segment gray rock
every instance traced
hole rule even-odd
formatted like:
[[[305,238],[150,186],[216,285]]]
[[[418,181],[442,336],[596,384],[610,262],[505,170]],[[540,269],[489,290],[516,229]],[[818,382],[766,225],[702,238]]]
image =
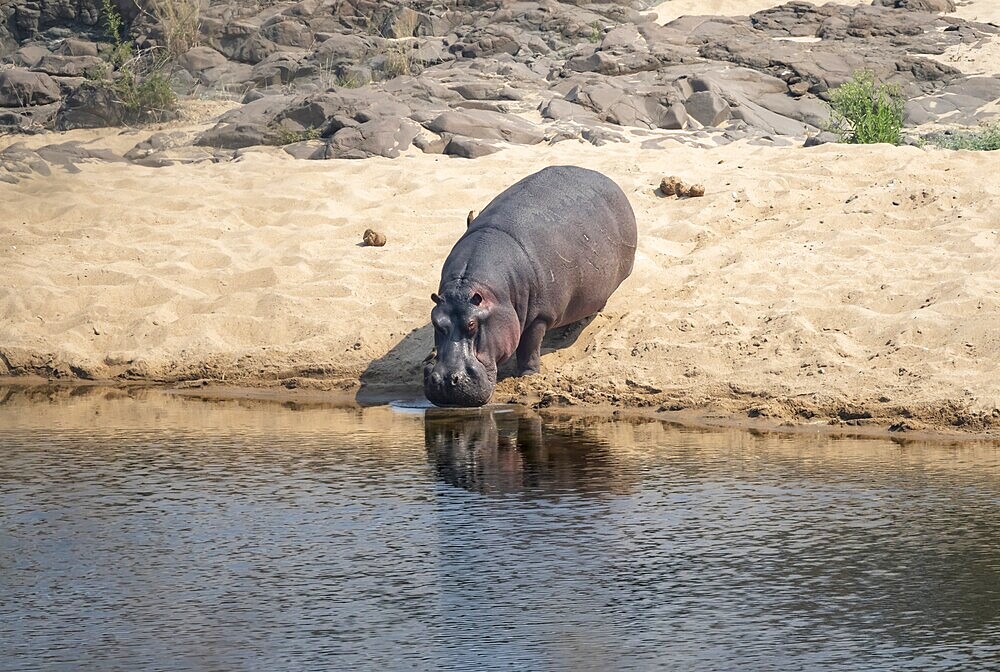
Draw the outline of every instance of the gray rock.
[[[98,46],[93,42],[76,38],[66,38],[62,43],[57,50],[58,54],[69,56],[98,56]]]
[[[816,134],[807,136],[803,145],[805,147],[811,147],[818,146],[823,144],[839,142],[839,137],[834,133],[826,131],[823,131]]]
[[[729,103],[717,93],[710,91],[699,91],[691,94],[684,103],[685,112],[704,126],[719,126],[732,117]]]
[[[0,70],[0,107],[26,107],[34,105],[41,105],[55,102],[61,98],[61,91],[59,85],[47,74],[20,69]]]
[[[581,134],[583,139],[595,146],[602,146],[611,142],[619,143],[628,141],[627,137],[620,133],[603,127],[596,126],[583,129]]]
[[[43,57],[32,69],[52,75],[78,77],[85,76],[89,73],[100,72],[107,68],[105,62],[97,56],[66,56],[55,54],[50,54]]]
[[[338,65],[347,64],[356,64],[364,60],[375,48],[370,39],[356,35],[336,34],[323,41],[315,50],[315,60],[325,68],[333,68]]]
[[[133,162],[139,165],[157,168],[178,165],[187,165],[201,163],[216,163],[230,158],[230,154],[204,147],[192,146],[182,146],[162,149],[151,153]]]
[[[401,119],[410,115],[410,108],[405,104],[384,93],[367,89],[339,89],[332,91],[293,100],[275,115],[274,122],[285,128],[296,131],[318,128],[322,128],[324,135],[331,135],[345,126],[365,123],[372,120],[387,117]]]
[[[433,154],[439,154],[443,153],[451,137],[441,136],[421,128],[414,139],[412,144],[424,153]]]
[[[554,98],[546,103],[543,103],[540,111],[543,118],[560,121],[572,121],[592,124],[600,121],[596,114],[592,111],[581,106],[564,99]]]
[[[307,26],[296,20],[278,20],[272,23],[266,24],[262,30],[262,35],[276,45],[305,48],[311,46],[314,41],[314,36]]]
[[[277,126],[273,123],[278,114],[284,110],[293,100],[292,96],[276,95],[267,96],[224,114],[213,128],[200,134],[195,141],[194,145],[224,149],[236,149],[258,145],[271,145],[278,144],[280,132]]]
[[[34,174],[45,176],[51,176],[51,170],[47,162],[38,156],[37,152],[28,148],[24,144],[19,142],[11,145],[5,149],[0,151],[0,182],[17,183],[24,177]]]
[[[81,87],[66,99],[56,118],[55,124],[57,129],[62,131],[80,128],[95,128],[117,126],[122,124],[127,113],[125,106],[119,102],[117,98],[110,90],[95,84],[88,84]]]
[[[252,65],[258,63],[279,49],[278,46],[261,34],[258,26],[242,22],[235,21],[225,25],[220,35],[210,41],[210,45],[229,59]]]
[[[315,66],[305,61],[303,55],[278,52],[271,55],[253,66],[251,73],[252,80],[259,86],[279,86],[290,82],[299,77],[315,74],[316,70]]]
[[[149,156],[165,150],[174,148],[189,141],[190,137],[187,133],[181,132],[160,132],[154,134],[145,140],[138,143],[134,147],[124,154],[124,158],[131,162],[140,163]]]
[[[519,100],[524,96],[503,82],[491,81],[477,81],[452,85],[450,88],[467,100]]]
[[[331,158],[367,158],[373,156],[382,156],[388,158],[395,158],[409,147],[420,129],[419,125],[408,119],[383,117],[349,127],[345,127],[336,132],[330,139],[328,153]]]
[[[417,29],[427,21],[425,16],[404,5],[398,5],[380,22],[379,31],[380,35],[387,38],[401,38],[412,37],[417,33]]]
[[[451,138],[445,148],[443,153],[447,155],[470,159],[478,158],[492,154],[500,150],[500,148],[481,139],[461,136],[456,136]]]
[[[12,61],[17,65],[31,69],[35,66],[46,56],[52,54],[49,50],[37,44],[33,44],[22,47],[13,54]]]
[[[212,88],[226,90],[234,90],[238,92],[244,92],[252,86],[252,66],[242,63],[227,60],[224,64],[197,72],[198,81],[204,85]]]
[[[687,121],[687,114],[674,88],[661,86],[645,89],[634,87],[625,90],[606,80],[574,86],[566,95],[566,100],[582,106],[595,112],[601,120],[617,125],[643,128],[682,129]]]
[[[889,7],[914,11],[921,11],[935,13],[954,12],[956,8],[953,0],[873,0],[873,5]]]
[[[430,130],[441,134],[446,133],[469,138],[510,142],[514,144],[536,144],[544,140],[544,131],[536,126],[518,117],[482,110],[468,110],[464,111],[450,110],[439,115],[425,126]]]
[[[51,165],[59,166],[71,172],[80,172],[75,166],[79,163],[88,160],[97,160],[105,162],[124,162],[123,158],[104,148],[97,148],[87,147],[84,143],[77,141],[69,141],[62,143],[45,145],[35,150],[39,157]]]
[[[228,60],[223,54],[212,48],[207,46],[197,46],[192,48],[180,56],[177,60],[178,65],[193,74],[198,74],[206,70],[229,64]]]
[[[282,147],[282,150],[297,159],[310,160],[320,160],[328,158],[328,141],[324,140],[308,140],[289,144]]]

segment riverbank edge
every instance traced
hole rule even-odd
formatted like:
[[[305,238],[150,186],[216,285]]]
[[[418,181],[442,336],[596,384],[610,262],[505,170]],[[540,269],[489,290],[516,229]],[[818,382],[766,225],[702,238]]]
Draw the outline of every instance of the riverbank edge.
[[[748,433],[890,440],[900,444],[921,442],[948,445],[990,444],[1000,446],[1000,430],[976,431],[959,427],[930,424],[916,416],[913,421],[926,425],[920,428],[902,427],[887,419],[872,417],[844,421],[833,418],[814,418],[798,422],[726,411],[710,404],[703,407],[674,410],[602,403],[566,403],[566,396],[556,392],[548,391],[521,399],[495,400],[490,406],[516,405],[535,412],[544,418],[598,418],[629,422],[653,421],[698,431],[744,431]],[[388,405],[394,401],[423,401],[419,391],[403,386],[366,389],[359,383],[349,387],[342,382],[310,379],[313,385],[302,385],[299,378],[280,381],[243,381],[237,385],[208,380],[174,382],[59,379],[29,376],[0,376],[0,388],[14,388],[22,391],[71,390],[83,393],[87,390],[125,392],[147,390],[207,401],[249,401],[267,403],[327,406],[341,408],[362,408]],[[323,382],[333,383],[328,387],[320,387]]]

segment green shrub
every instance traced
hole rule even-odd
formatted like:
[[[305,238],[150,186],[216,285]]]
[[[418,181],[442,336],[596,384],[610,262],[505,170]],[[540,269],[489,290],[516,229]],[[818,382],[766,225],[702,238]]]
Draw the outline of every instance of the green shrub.
[[[602,41],[602,31],[599,22],[595,20],[590,26],[590,30],[586,34],[587,39],[592,43],[597,43]]]
[[[1000,150],[1000,121],[992,124],[986,125],[979,129],[953,132],[942,132],[930,134],[923,138],[924,143],[931,144],[945,149],[958,150],[991,151]]]
[[[343,88],[359,88],[365,85],[365,84],[359,76],[352,74],[340,74],[335,77],[334,82],[335,86]]]
[[[112,40],[112,48],[108,58],[108,66],[87,73],[88,78],[110,90],[125,109],[125,122],[130,123],[150,121],[160,121],[177,108],[177,99],[165,70],[170,56],[159,57],[153,50],[144,51],[137,54],[133,53],[132,44],[124,39],[124,20],[111,0],[102,0],[102,7],[107,31]]]
[[[831,113],[830,130],[839,135],[842,142],[857,144],[888,143],[900,144],[904,101],[898,86],[877,82],[872,71],[856,71],[850,81],[832,90],[830,99]]]
[[[405,75],[410,75],[412,72],[412,45],[392,45],[386,49],[381,66],[381,70],[387,79],[391,79],[398,76]]]
[[[169,115],[170,112],[176,109],[177,100],[167,75],[156,69],[141,75],[127,66],[119,71],[119,77],[111,82],[110,88],[127,110],[127,121],[158,121]]]
[[[108,34],[112,38],[113,46],[108,58],[113,68],[119,67],[133,57],[132,43],[123,40],[124,30],[124,21],[116,6],[109,0],[102,0],[102,7],[105,23],[105,28]]]
[[[286,145],[304,141],[320,139],[322,131],[318,128],[309,128],[299,131],[283,128],[277,129],[277,135],[275,144],[280,145]]]

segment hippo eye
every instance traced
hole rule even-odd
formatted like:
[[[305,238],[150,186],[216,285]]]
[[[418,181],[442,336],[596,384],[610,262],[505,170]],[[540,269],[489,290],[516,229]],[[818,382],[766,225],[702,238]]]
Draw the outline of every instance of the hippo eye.
[[[468,329],[470,332],[474,332],[476,328],[477,324],[475,319],[470,319],[467,324]]]

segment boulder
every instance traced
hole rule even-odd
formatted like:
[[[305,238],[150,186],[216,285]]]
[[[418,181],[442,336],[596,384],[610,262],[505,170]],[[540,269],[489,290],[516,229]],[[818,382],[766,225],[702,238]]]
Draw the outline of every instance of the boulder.
[[[729,103],[720,95],[712,91],[699,91],[690,95],[684,103],[685,112],[704,126],[717,127],[732,117]]]
[[[215,163],[232,158],[230,153],[197,146],[182,146],[161,149],[133,161],[139,165],[157,168],[175,165],[185,165],[210,162]]]
[[[611,82],[602,80],[573,87],[566,95],[564,99],[594,111],[601,120],[616,125],[651,129],[683,129],[687,121],[687,114],[684,107],[678,100],[677,90],[673,87],[657,86],[650,88],[630,87],[626,90]]]
[[[13,54],[12,60],[15,64],[29,69],[33,68],[46,56],[52,54],[49,50],[37,44],[33,44],[22,47]]]
[[[313,160],[320,160],[328,158],[327,148],[328,144],[328,140],[306,140],[282,146],[282,150],[294,158],[298,159]]]
[[[277,114],[286,108],[293,99],[291,96],[275,95],[262,98],[225,113],[213,128],[200,134],[195,141],[194,145],[226,149],[237,149],[254,145],[277,144],[280,132],[272,123]]]
[[[343,64],[356,64],[367,58],[369,54],[373,52],[375,48],[370,39],[363,36],[343,34],[333,34],[316,48],[314,57],[322,67],[329,68]]]
[[[303,48],[310,47],[313,43],[315,38],[308,27],[299,21],[295,20],[279,20],[267,23],[261,31],[262,35],[276,45]]]
[[[61,98],[61,91],[59,85],[48,74],[37,72],[32,72],[22,69],[0,70],[0,107],[26,107],[36,105],[42,105],[55,102]]]
[[[94,128],[118,126],[122,124],[128,111],[111,90],[95,84],[85,84],[66,99],[56,118],[55,127],[61,131],[83,128]]]
[[[367,158],[373,156],[382,156],[388,158],[395,158],[409,147],[421,128],[412,120],[389,117],[383,117],[353,126],[346,126],[335,133],[330,139],[328,151],[329,158]]]
[[[518,117],[482,110],[450,110],[439,115],[425,125],[428,129],[437,133],[445,133],[470,138],[511,142],[515,144],[536,144],[544,140],[544,133],[542,129]]]
[[[882,6],[913,11],[921,11],[935,13],[943,13],[954,12],[956,9],[955,3],[951,0],[874,0],[872,4],[878,6]]]
[[[304,56],[297,54],[278,52],[267,57],[252,67],[251,80],[259,86],[271,87],[286,84],[301,76],[308,76],[316,73],[316,68],[310,63],[304,61]]]
[[[396,7],[380,22],[379,33],[383,37],[396,39],[412,37],[416,35],[420,26],[427,23],[427,17],[409,7],[400,4]]]
[[[74,165],[86,160],[99,160],[105,162],[124,162],[122,157],[105,148],[98,148],[88,147],[78,141],[66,142],[41,146],[35,150],[39,157],[51,165],[56,165],[73,172],[80,172]]]
[[[142,163],[147,157],[167,149],[172,149],[190,140],[189,134],[182,132],[157,132],[134,146],[134,147],[124,154],[124,158],[131,162],[146,165]]]
[[[55,53],[68,56],[98,56],[98,45],[90,41],[77,38],[65,38]]]
[[[210,45],[229,59],[252,65],[258,63],[279,49],[278,46],[261,34],[259,26],[249,23],[234,21],[225,25],[220,34],[210,41]]]
[[[178,65],[191,73],[196,75],[206,70],[226,65],[230,62],[222,53],[208,46],[195,46],[177,58]]]
[[[96,56],[65,56],[57,54],[47,54],[31,69],[51,75],[76,77],[85,76],[89,74],[103,71],[107,66],[103,60]]]
[[[324,136],[332,135],[345,126],[361,124],[380,118],[396,118],[401,119],[409,116],[410,108],[405,104],[382,92],[368,89],[339,89],[328,92],[294,99],[288,102],[274,117],[274,122],[284,128],[294,131],[301,131],[311,129],[323,129]]]
[[[470,159],[477,158],[498,152],[500,148],[492,144],[481,139],[461,136],[454,136],[448,143],[444,149],[443,153],[447,155]]]

